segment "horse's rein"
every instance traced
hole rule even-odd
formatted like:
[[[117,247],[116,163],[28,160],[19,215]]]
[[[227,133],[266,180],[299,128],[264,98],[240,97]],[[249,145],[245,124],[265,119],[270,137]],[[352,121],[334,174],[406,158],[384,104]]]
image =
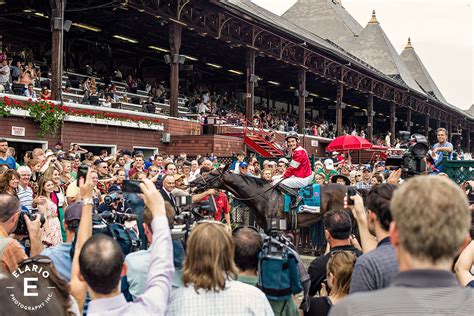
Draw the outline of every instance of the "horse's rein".
[[[237,197],[235,198],[241,201],[248,201],[253,200],[257,198],[261,195],[275,188],[277,185],[285,179],[282,179],[276,183],[262,192],[257,195],[247,198],[239,198]],[[204,177],[200,174],[200,178],[204,183],[204,185],[203,189],[205,189],[209,187],[210,183],[207,181],[206,181]],[[222,171],[218,170],[220,174],[221,178],[224,174]]]
[[[242,201],[248,201],[253,200],[259,197],[263,194],[266,193],[272,189],[273,189],[284,179],[282,179],[267,189],[257,195],[253,196],[254,197],[244,198],[240,198],[236,197],[237,200]]]

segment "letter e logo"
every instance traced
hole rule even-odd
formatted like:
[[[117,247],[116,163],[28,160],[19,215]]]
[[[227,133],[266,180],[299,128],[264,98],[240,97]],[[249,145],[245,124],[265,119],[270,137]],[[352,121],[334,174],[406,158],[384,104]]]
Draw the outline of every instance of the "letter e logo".
[[[38,278],[24,278],[24,296],[38,296],[38,293],[36,292],[31,292],[28,290],[33,289],[37,289],[37,286]],[[30,281],[34,281],[32,282],[30,284]],[[33,283],[34,282],[36,283]]]

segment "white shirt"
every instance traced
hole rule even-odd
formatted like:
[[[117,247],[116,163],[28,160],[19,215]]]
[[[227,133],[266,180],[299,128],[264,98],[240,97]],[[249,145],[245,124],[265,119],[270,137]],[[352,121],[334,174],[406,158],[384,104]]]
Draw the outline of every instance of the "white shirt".
[[[193,180],[197,178],[200,174],[200,168],[199,168],[194,171],[191,170],[190,173],[190,179],[193,178]]]
[[[0,84],[4,84],[8,82],[9,81],[10,73],[10,69],[8,65],[4,65],[6,66],[2,66],[0,69],[1,72],[4,72],[4,74],[0,74]]]
[[[201,102],[197,107],[197,111],[199,114],[209,112],[209,108],[205,105],[207,104]]]
[[[219,315],[257,315],[261,316],[268,315],[274,315],[273,311],[264,293],[256,287],[234,280],[227,280],[225,290],[217,292],[200,290],[198,294],[192,285],[185,287],[181,287],[172,292],[171,301],[167,311],[167,315],[181,315],[190,316],[194,315],[198,316],[207,315],[205,316]]]

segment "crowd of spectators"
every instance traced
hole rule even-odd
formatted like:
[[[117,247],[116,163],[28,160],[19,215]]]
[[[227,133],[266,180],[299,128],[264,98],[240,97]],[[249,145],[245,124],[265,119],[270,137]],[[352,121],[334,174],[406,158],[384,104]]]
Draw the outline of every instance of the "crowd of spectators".
[[[39,265],[51,275],[44,286],[54,288],[55,299],[44,310],[61,314],[78,315],[85,309],[89,315],[120,315],[140,312],[144,314],[197,315],[247,314],[268,315],[300,315],[298,297],[283,301],[270,299],[256,286],[259,275],[258,260],[263,241],[255,229],[241,228],[230,234],[232,204],[227,193],[211,188],[197,194],[190,191],[188,184],[221,166],[221,161],[212,154],[190,158],[184,152],[177,156],[162,154],[146,157],[139,151],[119,150],[115,155],[104,150],[94,155],[75,143],[66,149],[60,142],[47,151],[37,148],[17,160],[14,149],[4,140],[0,140],[0,234],[1,272],[5,279],[1,281],[2,310],[11,311],[18,307],[9,300],[6,287],[19,287],[18,280],[9,276],[31,264]],[[346,210],[329,210],[320,222],[327,250],[308,267],[311,279],[309,308],[304,315],[334,315],[383,313],[430,313],[446,307],[455,314],[468,314],[474,307],[474,293],[461,287],[473,286],[473,278],[469,271],[474,257],[472,242],[463,252],[454,266],[459,283],[451,272],[455,256],[468,244],[471,219],[466,194],[445,176],[418,176],[402,182],[399,171],[391,172],[380,161],[370,165],[354,165],[347,156],[336,154],[314,164],[314,183],[338,183],[368,190],[365,200],[360,195],[346,196],[347,208],[351,211],[354,221]],[[92,215],[109,211],[136,213],[137,221],[129,223],[143,242],[142,250],[125,255],[117,241],[105,235],[92,234]],[[213,199],[216,209],[211,220],[196,224],[186,244],[171,238],[170,230],[180,209],[175,199],[188,195],[194,202]],[[285,158],[260,162],[256,158],[237,153],[237,158],[229,169],[244,176],[259,177],[269,182],[283,175],[290,162]],[[141,195],[123,191],[124,180],[140,180]],[[12,235],[20,216],[24,217],[28,236]],[[80,164],[89,166],[87,176],[76,181]],[[116,193],[120,198],[110,204],[105,203],[104,198]],[[409,299],[428,300],[430,304],[417,304]],[[359,239],[352,235],[354,226],[358,227]],[[25,214],[42,214],[46,222],[41,223],[40,217]]]

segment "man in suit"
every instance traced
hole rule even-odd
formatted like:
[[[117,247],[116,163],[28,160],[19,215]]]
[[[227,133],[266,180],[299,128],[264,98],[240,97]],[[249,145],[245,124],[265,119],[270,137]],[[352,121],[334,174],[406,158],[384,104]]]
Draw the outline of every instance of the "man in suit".
[[[162,188],[160,190],[161,195],[162,195],[165,202],[169,202],[177,212],[176,205],[176,201],[174,196],[171,192],[175,189],[175,179],[173,175],[168,175],[164,177],[163,182]]]
[[[470,239],[471,215],[465,193],[452,181],[446,177],[418,176],[408,180],[395,190],[390,205],[393,220],[390,225],[390,239],[395,249],[400,271],[393,279],[389,287],[373,292],[351,294],[331,308],[330,315],[419,315],[451,314],[456,315],[471,315],[474,308],[474,290],[460,287],[451,271],[454,258]]]

